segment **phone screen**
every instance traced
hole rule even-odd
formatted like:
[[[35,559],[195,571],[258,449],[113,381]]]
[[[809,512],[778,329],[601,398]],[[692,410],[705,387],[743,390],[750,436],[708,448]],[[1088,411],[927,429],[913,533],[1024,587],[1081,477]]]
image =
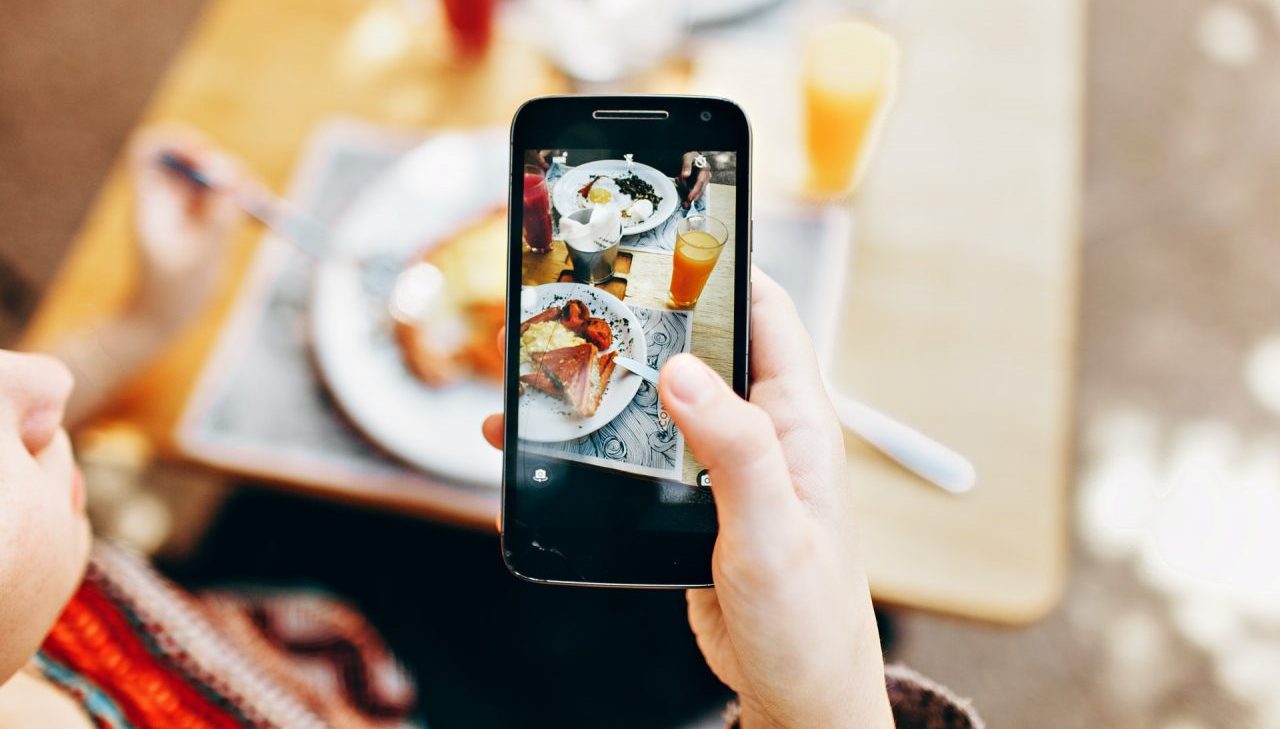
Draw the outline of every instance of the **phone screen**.
[[[517,355],[508,359],[508,435],[516,447],[507,472],[507,512],[535,552],[552,541],[566,567],[550,567],[569,581],[662,584],[687,581],[691,567],[663,569],[627,552],[642,549],[652,558],[656,541],[667,562],[705,558],[716,528],[709,474],[663,408],[656,383],[657,373],[670,358],[685,351],[698,356],[731,385],[743,385],[745,349],[738,327],[745,323],[743,260],[740,170],[742,151],[737,137],[714,144],[680,144],[678,137],[663,145],[621,134],[608,139],[608,122],[602,122],[594,145],[524,146],[513,150],[513,190],[512,253],[519,258],[519,285],[508,308],[508,347],[515,345]]]

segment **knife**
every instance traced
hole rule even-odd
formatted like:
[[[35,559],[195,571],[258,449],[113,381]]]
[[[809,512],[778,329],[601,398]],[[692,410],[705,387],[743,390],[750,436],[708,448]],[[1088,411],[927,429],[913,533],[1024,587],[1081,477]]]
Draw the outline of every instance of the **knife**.
[[[636,360],[621,356],[616,356],[614,362],[623,368],[638,375],[655,386],[658,384],[658,380],[659,374],[657,370]]]

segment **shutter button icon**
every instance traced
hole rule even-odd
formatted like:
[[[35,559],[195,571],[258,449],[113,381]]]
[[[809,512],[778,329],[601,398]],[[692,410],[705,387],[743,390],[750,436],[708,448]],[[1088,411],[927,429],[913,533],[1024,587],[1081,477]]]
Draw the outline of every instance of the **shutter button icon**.
[[[534,470],[532,477],[533,481],[540,483],[548,481],[549,477],[545,468],[538,468]]]

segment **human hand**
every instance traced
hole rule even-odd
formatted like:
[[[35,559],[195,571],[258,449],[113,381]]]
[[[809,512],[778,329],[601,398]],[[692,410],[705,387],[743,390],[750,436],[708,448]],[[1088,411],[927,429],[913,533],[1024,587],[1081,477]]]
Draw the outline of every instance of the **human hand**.
[[[695,160],[702,155],[695,150],[684,154],[682,160],[682,167],[680,179],[686,185],[688,192],[682,203],[683,208],[688,209],[694,201],[701,197],[711,177],[711,170],[709,164],[700,168],[695,166]]]
[[[244,218],[235,198],[248,184],[239,164],[194,130],[177,127],[146,129],[133,141],[129,157],[135,188],[135,225],[140,277],[128,316],[167,338],[202,310],[214,293],[223,272],[229,240],[235,228]],[[162,166],[158,159],[167,152],[189,163],[213,183],[212,188],[203,187]]]
[[[715,589],[688,591],[689,620],[705,659],[718,677],[740,695],[743,727],[893,727],[876,622],[858,547],[841,430],[823,388],[816,358],[790,298],[775,282],[754,269],[751,317],[753,385],[749,402],[740,399],[721,378],[692,355],[674,356],[661,370],[659,390],[661,401],[699,460],[710,470],[720,529],[712,560]],[[494,414],[484,423],[484,434],[495,447],[502,447],[503,416]]]
[[[719,533],[712,560],[715,589],[688,591],[689,621],[711,669],[741,696],[743,727],[771,726],[782,727],[893,726],[884,680],[884,669],[876,624],[858,544],[841,429],[824,390],[816,358],[791,300],[776,283],[755,269],[752,290],[752,388],[749,402],[738,397],[723,379],[692,355],[674,356],[661,371],[659,391],[664,408],[683,433],[690,448],[709,471],[719,519]]]

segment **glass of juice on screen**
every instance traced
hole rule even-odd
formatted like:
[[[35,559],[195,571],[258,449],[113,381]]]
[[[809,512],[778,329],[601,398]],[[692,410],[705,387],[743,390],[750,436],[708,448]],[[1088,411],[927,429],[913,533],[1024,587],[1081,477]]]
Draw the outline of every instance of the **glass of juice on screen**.
[[[523,213],[522,217],[524,242],[533,253],[547,253],[552,247],[552,226],[548,185],[543,171],[538,166],[526,165],[524,169],[523,188]]]
[[[677,234],[673,258],[670,294],[671,304],[678,308],[689,308],[696,304],[720,256],[728,235],[727,227],[719,220],[705,215],[691,214],[677,224]]]
[[[806,39],[803,81],[806,143],[809,163],[807,190],[820,197],[840,196],[852,192],[857,182],[879,125],[889,106],[895,89],[899,53],[896,41],[882,30],[864,21],[851,19],[825,24],[813,30]]]

